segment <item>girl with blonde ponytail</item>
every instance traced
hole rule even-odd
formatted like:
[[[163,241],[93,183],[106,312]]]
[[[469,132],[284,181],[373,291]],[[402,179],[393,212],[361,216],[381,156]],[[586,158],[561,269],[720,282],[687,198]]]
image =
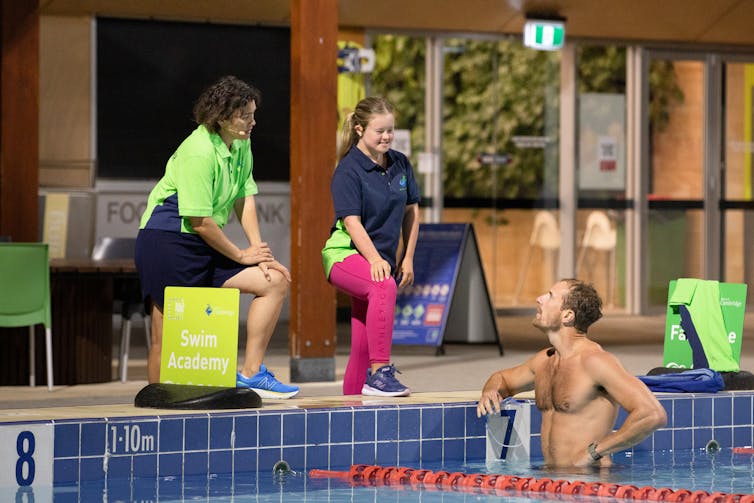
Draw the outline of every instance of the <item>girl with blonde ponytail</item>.
[[[390,148],[394,139],[395,117],[393,105],[381,97],[367,97],[359,102],[352,113],[347,116],[341,129],[338,162],[330,185],[335,211],[335,220],[322,253],[324,269],[329,282],[351,297],[351,351],[344,377],[343,391],[345,395],[407,396],[411,391],[395,378],[397,370],[390,361],[395,304],[398,289],[413,283],[414,277],[413,259],[418,235],[419,219],[418,205],[420,194],[411,164],[405,155]],[[402,241],[402,254],[397,250]]]

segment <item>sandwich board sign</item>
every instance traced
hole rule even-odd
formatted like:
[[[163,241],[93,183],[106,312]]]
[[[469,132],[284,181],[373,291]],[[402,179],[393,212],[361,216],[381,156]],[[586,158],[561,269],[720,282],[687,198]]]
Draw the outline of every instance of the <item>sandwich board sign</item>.
[[[725,337],[730,344],[731,356],[735,362],[740,362],[743,326],[746,305],[747,285],[738,283],[726,283],[720,282],[718,286],[719,290],[719,308],[721,312],[724,326],[724,334],[721,329],[720,337]],[[692,350],[681,325],[681,317],[679,311],[668,303],[666,317],[666,327],[663,354],[663,366],[670,368],[693,368]],[[672,297],[677,285],[677,280],[670,280],[668,291],[668,301]],[[700,327],[694,327],[699,331]]]
[[[238,289],[226,288],[180,287],[166,287],[163,320],[163,335],[160,374],[160,381],[164,383],[212,386],[234,388],[236,384],[239,301],[240,293]]]
[[[398,344],[435,346],[439,348],[445,342],[497,343],[502,354],[503,350],[497,330],[496,322],[482,266],[473,226],[468,223],[444,223],[440,224],[421,224],[414,259],[415,283],[399,292],[396,301],[393,336],[393,343]]]

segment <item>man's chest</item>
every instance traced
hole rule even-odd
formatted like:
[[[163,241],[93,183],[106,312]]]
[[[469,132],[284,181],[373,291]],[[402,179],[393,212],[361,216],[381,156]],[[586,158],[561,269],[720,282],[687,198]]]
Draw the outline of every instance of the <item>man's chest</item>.
[[[565,413],[575,413],[581,410],[590,403],[600,394],[600,390],[584,370],[578,359],[570,362],[564,362],[556,360],[550,361],[538,372],[535,381],[536,402],[538,407],[543,410],[552,410]]]

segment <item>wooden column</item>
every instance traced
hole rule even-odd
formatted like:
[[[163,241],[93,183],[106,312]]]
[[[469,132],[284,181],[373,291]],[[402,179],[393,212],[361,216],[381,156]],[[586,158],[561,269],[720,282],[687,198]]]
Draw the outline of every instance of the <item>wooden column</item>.
[[[39,13],[38,0],[0,0],[0,38],[1,42],[0,73],[0,235],[9,236],[15,241],[38,241],[39,117]]]
[[[291,157],[290,161],[291,233],[291,271],[293,279],[290,296],[290,327],[291,381],[298,382],[335,380],[336,304],[335,289],[327,283],[324,276],[320,253],[332,223],[333,213],[329,187],[336,156],[337,110],[337,0],[291,0]]]
[[[33,242],[38,240],[39,121],[39,13],[38,0],[0,0],[0,232],[0,236],[8,236],[15,242]],[[11,356],[0,372],[0,384],[28,384],[28,328],[0,328],[0,339],[5,340],[3,352]],[[36,355],[37,383],[46,383],[46,371],[44,363],[44,339],[38,327],[36,341]]]

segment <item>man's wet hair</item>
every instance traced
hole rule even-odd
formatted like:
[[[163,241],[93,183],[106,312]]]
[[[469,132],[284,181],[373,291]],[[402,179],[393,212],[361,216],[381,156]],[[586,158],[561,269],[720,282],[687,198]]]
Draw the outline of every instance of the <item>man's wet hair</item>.
[[[569,289],[568,294],[564,297],[561,310],[571,309],[574,313],[574,326],[578,332],[586,333],[588,329],[591,325],[602,317],[602,300],[592,285],[583,281],[571,278],[561,280],[568,284]]]

